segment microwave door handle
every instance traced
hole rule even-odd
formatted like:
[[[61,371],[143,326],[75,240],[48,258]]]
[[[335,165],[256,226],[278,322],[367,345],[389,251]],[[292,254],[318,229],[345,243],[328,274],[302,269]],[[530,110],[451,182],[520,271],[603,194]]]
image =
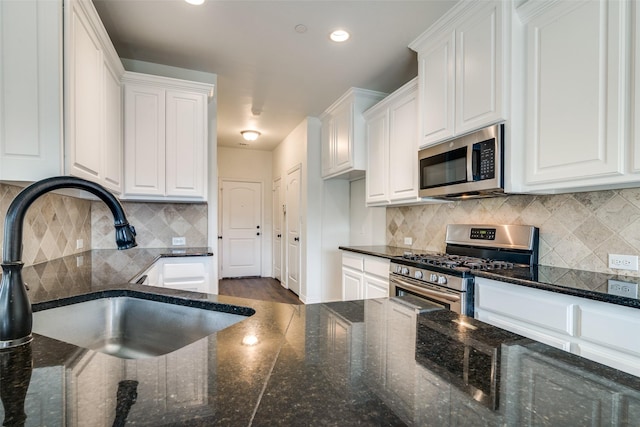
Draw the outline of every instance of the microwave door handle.
[[[427,296],[431,296],[441,298],[453,302],[458,302],[462,299],[459,295],[448,293],[436,291],[431,288],[427,288],[423,286],[419,287],[413,285],[400,279],[394,278],[391,280],[399,284],[403,287],[409,290],[413,291],[417,293],[421,293]]]
[[[470,147],[471,153],[471,173],[472,181],[476,181],[479,180],[480,170],[480,166],[481,154],[480,150],[476,149],[472,146]]]

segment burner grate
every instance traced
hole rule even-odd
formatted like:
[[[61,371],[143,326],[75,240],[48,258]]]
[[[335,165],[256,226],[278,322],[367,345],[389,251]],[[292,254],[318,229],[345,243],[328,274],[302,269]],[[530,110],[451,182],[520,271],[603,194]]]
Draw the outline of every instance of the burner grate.
[[[430,266],[437,266],[451,269],[460,267],[475,270],[487,270],[510,269],[514,269],[514,263],[506,261],[487,259],[482,258],[458,255],[440,254],[404,254],[403,259]]]

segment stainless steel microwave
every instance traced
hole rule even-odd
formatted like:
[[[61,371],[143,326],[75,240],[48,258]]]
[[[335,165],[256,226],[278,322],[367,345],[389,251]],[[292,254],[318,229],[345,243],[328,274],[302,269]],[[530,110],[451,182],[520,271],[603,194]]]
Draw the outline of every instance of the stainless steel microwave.
[[[459,199],[475,197],[489,197],[504,194],[504,179],[503,175],[504,163],[504,124],[500,123],[423,149],[419,151],[419,196],[454,199]]]

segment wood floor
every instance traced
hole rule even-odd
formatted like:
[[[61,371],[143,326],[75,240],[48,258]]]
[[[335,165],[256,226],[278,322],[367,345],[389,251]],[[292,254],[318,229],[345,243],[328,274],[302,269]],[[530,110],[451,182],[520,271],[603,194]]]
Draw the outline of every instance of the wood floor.
[[[218,293],[222,295],[246,298],[275,302],[294,304],[303,304],[293,292],[283,287],[278,280],[271,278],[241,278],[237,279],[223,279],[219,280],[219,288]]]

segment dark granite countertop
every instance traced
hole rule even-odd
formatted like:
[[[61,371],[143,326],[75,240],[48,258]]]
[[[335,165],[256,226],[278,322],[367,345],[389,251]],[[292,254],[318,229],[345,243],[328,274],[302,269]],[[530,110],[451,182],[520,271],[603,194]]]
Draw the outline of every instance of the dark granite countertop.
[[[538,265],[531,268],[516,268],[512,270],[472,271],[473,275],[518,285],[595,300],[636,308],[640,308],[640,291],[640,278],[549,266]],[[391,259],[396,256],[400,256],[411,249],[388,246],[359,246],[355,247],[339,247],[343,250]],[[621,287],[631,289],[629,295],[622,295],[614,290]]]
[[[12,351],[0,352],[3,368],[0,386],[10,392],[2,394],[6,406],[14,403],[20,387],[29,382],[26,405],[27,425],[110,425],[126,416],[126,425],[246,426],[303,425],[441,426],[456,425],[631,425],[640,408],[640,379],[449,311],[420,309],[402,297],[300,306],[126,284],[137,272],[124,271],[123,257],[143,269],[154,254],[107,251],[95,251],[72,257],[25,269],[32,279],[30,294],[36,310],[51,301],[58,306],[68,299],[85,299],[98,292],[103,295],[147,293],[160,300],[178,298],[189,304],[219,303],[224,310],[247,306],[256,313],[242,321],[164,356],[129,361],[37,335],[32,343]],[[118,393],[119,385],[130,385],[137,381],[136,393]],[[246,337],[255,337],[253,345],[244,344]]]

